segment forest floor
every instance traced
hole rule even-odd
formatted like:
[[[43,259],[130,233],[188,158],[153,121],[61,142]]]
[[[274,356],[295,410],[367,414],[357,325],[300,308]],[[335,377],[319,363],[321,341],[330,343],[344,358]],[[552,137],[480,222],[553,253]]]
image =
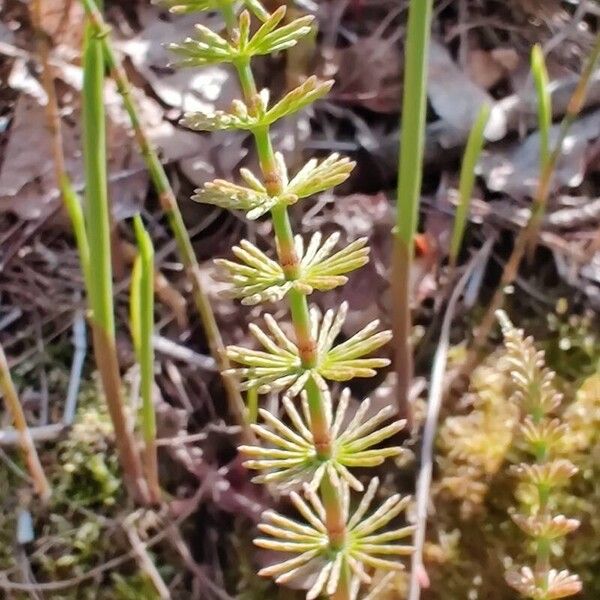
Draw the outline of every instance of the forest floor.
[[[252,548],[253,527],[262,511],[277,501],[251,482],[236,453],[240,430],[231,425],[218,372],[190,300],[190,291],[114,84],[107,85],[105,100],[109,122],[109,161],[120,363],[132,398],[139,378],[127,328],[127,292],[133,236],[128,218],[141,211],[151,232],[164,282],[158,293],[156,340],[161,481],[171,500],[161,510],[139,510],[129,504],[121,486],[109,421],[100,397],[85,325],[85,301],[77,254],[56,187],[39,65],[26,1],[8,0],[0,4],[0,336],[30,422],[41,439],[42,458],[56,492],[50,509],[39,509],[30,496],[5,413],[0,424],[0,598],[123,599],[156,598],[157,580],[166,583],[172,598],[245,599],[296,597],[254,576],[256,565],[268,562],[269,556]],[[494,292],[517,230],[527,221],[538,170],[535,96],[529,70],[530,47],[538,42],[544,50],[552,83],[555,133],[600,23],[598,3],[551,0],[447,0],[436,2],[430,64],[425,175],[420,226],[422,244],[413,279],[417,374],[413,392],[422,406],[448,289],[443,279],[457,194],[460,159],[474,115],[485,100],[492,106],[493,121],[479,167],[463,258],[467,258],[492,236],[496,241],[479,273],[470,306],[459,309],[452,335],[453,357],[462,354],[483,307]],[[319,34],[287,55],[258,63],[258,80],[278,95],[312,72],[337,80],[327,99],[275,128],[275,142],[292,166],[307,156],[341,152],[358,161],[355,172],[347,183],[292,211],[297,232],[341,230],[346,241],[367,235],[372,251],[370,264],[355,274],[343,291],[315,297],[322,309],[349,301],[348,333],[376,317],[389,325],[390,297],[387,278],[394,207],[407,1],[392,0],[302,0],[291,10],[316,13]],[[271,225],[189,201],[193,189],[216,176],[234,180],[240,167],[256,161],[245,133],[193,133],[177,124],[183,112],[227,106],[240,91],[226,67],[173,71],[164,43],[183,39],[200,19],[217,26],[216,16],[175,16],[147,1],[123,2],[107,1],[106,13],[142,110],[142,121],[168,169],[201,265],[202,277],[227,344],[248,341],[247,323],[261,315],[259,309],[242,307],[221,295],[222,285],[214,279],[213,257],[226,257],[242,237],[268,245]],[[593,75],[585,110],[572,127],[557,171],[536,254],[522,269],[507,303],[511,319],[534,335],[565,384],[574,387],[595,369],[600,353],[600,73]],[[76,0],[44,0],[44,31],[50,38],[63,126],[67,168],[78,190],[83,188],[80,120],[82,9]],[[405,440],[412,454],[400,475],[385,472],[386,484],[412,493],[418,462],[417,442]],[[354,393],[390,401],[393,385],[391,374],[353,387]],[[443,593],[434,577],[430,600],[463,600],[465,587]],[[499,589],[479,598],[504,600],[513,596]]]

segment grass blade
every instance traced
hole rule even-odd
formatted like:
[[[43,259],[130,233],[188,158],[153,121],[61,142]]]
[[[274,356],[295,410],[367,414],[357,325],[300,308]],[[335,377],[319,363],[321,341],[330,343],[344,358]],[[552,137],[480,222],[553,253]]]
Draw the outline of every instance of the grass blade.
[[[544,55],[540,46],[536,44],[533,48],[531,56],[531,68],[536,92],[538,123],[538,127],[540,139],[540,170],[544,169],[549,159],[550,149],[549,136],[552,123],[552,111],[551,98],[549,88],[549,80]]]
[[[459,202],[456,211],[450,249],[450,265],[452,269],[456,266],[459,252],[462,244],[470,207],[475,179],[475,169],[485,141],[484,133],[490,114],[490,107],[486,103],[481,108],[470,132],[462,162],[459,187]]]
[[[422,177],[426,114],[426,91],[428,51],[430,36],[432,9],[433,0],[410,0],[405,58],[404,91],[402,106],[401,145],[397,201],[396,235],[407,244],[413,241],[417,226]]]
[[[397,209],[391,281],[393,297],[392,315],[394,336],[396,383],[400,417],[405,418],[411,423],[411,409],[409,401],[409,394],[413,373],[413,362],[411,342],[411,329],[410,298],[411,294],[410,277],[414,253],[414,237],[417,229],[422,177],[426,116],[426,90],[428,55],[431,25],[433,0],[411,0],[409,7],[402,115],[397,200]]]
[[[130,308],[130,322],[135,351],[140,368],[140,389],[142,401],[141,418],[141,428],[144,441],[144,462],[145,472],[153,502],[160,501],[156,439],[156,422],[153,398],[154,378],[154,349],[152,339],[154,327],[154,250],[150,236],[145,229],[139,214],[134,217],[134,228],[139,252],[134,264],[131,285]]]
[[[103,93],[104,81],[104,64],[102,42],[87,28],[84,51],[84,76],[82,101],[84,166],[86,186],[86,229],[89,248],[90,272],[93,268],[93,275],[89,279],[89,303],[92,313],[91,317],[96,361],[101,377],[104,393],[115,432],[116,443],[125,481],[133,497],[141,502],[147,502],[148,497],[140,460],[124,409],[122,386],[116,351],[115,341],[112,272],[107,182],[105,114]]]
[[[94,322],[104,330],[110,337],[114,337],[114,322],[112,292],[112,278],[106,158],[106,140],[103,90],[104,84],[104,63],[101,45],[95,37],[88,35],[87,47],[84,54],[83,114],[84,130],[84,166],[86,186],[86,213],[87,233],[90,249],[90,258],[94,271],[94,276],[90,281],[90,298]]]

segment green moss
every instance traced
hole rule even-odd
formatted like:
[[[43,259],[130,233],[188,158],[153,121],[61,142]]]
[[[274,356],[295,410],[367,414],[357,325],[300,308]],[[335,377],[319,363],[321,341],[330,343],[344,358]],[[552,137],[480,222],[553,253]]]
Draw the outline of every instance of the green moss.
[[[38,582],[56,582],[77,578],[115,558],[131,552],[131,545],[121,526],[123,519],[131,515],[131,507],[127,506],[114,447],[113,429],[103,401],[95,385],[86,384],[80,396],[76,420],[66,438],[44,455],[54,492],[49,509],[44,509],[31,502],[36,538],[27,550],[32,570]],[[43,595],[54,600],[153,600],[159,597],[151,581],[140,570],[135,560],[129,560],[116,569],[104,571],[94,578],[84,579],[78,585]],[[19,494],[24,482],[8,469],[0,469],[0,570],[10,569],[16,566],[14,557],[16,521]],[[163,557],[155,556],[161,574],[168,583],[176,572]],[[18,580],[18,570],[10,576]]]
[[[57,468],[53,475],[53,487],[55,491],[55,503],[58,510],[64,499],[81,507],[110,506],[117,504],[122,497],[123,490],[118,469],[118,461],[113,449],[113,430],[104,402],[99,401],[95,393],[88,391],[81,396],[77,418],[67,439],[59,444],[57,450]]]

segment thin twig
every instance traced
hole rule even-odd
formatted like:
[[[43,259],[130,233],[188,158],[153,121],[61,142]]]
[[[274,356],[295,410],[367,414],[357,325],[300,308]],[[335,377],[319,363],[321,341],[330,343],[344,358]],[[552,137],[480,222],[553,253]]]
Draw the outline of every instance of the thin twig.
[[[125,521],[123,525],[133,549],[137,556],[140,567],[152,582],[161,600],[171,600],[171,594],[169,590],[157,569],[148,553],[147,547],[140,538],[138,533],[131,523]]]
[[[169,536],[169,541],[180,555],[186,566],[202,584],[206,588],[210,589],[213,594],[220,600],[233,600],[233,598],[223,590],[217,586],[198,564],[194,560],[177,527],[173,526],[171,529],[172,536]]]
[[[196,352],[172,340],[157,334],[152,335],[152,341],[157,352],[176,360],[186,363],[192,366],[206,371],[213,372],[216,370],[216,364],[213,358]]]
[[[73,342],[74,352],[64,409],[63,418],[64,425],[71,425],[74,421],[81,380],[82,371],[87,351],[87,340],[85,322],[84,316],[82,310],[76,311],[73,326]]]
[[[36,492],[44,502],[48,501],[51,495],[51,488],[43,469],[28,427],[23,409],[13,382],[4,350],[0,345],[0,390],[4,397],[5,404],[10,414],[19,439],[19,443]]]
[[[61,434],[65,431],[66,425],[62,423],[57,423],[43,426],[33,427],[29,429],[30,435],[33,442],[42,442],[53,441],[59,438]],[[18,445],[20,442],[20,434],[15,428],[8,428],[6,429],[0,430],[0,446],[5,446],[10,447]]]

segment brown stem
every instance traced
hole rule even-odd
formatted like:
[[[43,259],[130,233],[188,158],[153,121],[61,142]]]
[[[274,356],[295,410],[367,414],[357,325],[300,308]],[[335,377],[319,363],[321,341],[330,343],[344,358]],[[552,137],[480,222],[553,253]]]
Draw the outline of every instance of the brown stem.
[[[51,495],[51,489],[44,472],[31,436],[22,407],[11,376],[7,360],[2,346],[0,346],[0,390],[3,394],[6,406],[12,418],[15,429],[19,437],[19,443],[36,492],[44,502],[48,501]]]
[[[413,375],[413,350],[411,340],[411,317],[410,296],[408,292],[411,288],[410,283],[410,274],[412,250],[400,236],[395,234],[392,261],[392,270],[391,285],[393,301],[392,316],[393,336],[395,348],[394,367],[396,375],[396,388],[399,417],[406,420],[410,431],[413,425],[413,411],[410,399],[410,392]]]
[[[93,342],[95,358],[113,427],[115,432],[115,440],[123,471],[124,480],[130,493],[135,500],[143,504],[148,504],[150,500],[149,496],[148,487],[144,478],[140,457],[138,453],[126,413],[123,408],[124,403],[121,377],[114,342],[103,328],[92,322]]]
[[[37,50],[42,67],[42,85],[48,97],[46,106],[47,120],[47,126],[51,134],[52,152],[57,183],[66,171],[62,142],[61,123],[54,84],[54,79],[50,62],[50,44],[47,33],[42,27],[42,17],[41,0],[33,0],[30,5],[31,19],[37,44]]]
[[[142,456],[144,471],[148,485],[151,504],[156,505],[160,504],[161,498],[161,490],[158,475],[158,465],[157,446],[155,440],[150,441],[146,440],[145,444],[144,451]]]

